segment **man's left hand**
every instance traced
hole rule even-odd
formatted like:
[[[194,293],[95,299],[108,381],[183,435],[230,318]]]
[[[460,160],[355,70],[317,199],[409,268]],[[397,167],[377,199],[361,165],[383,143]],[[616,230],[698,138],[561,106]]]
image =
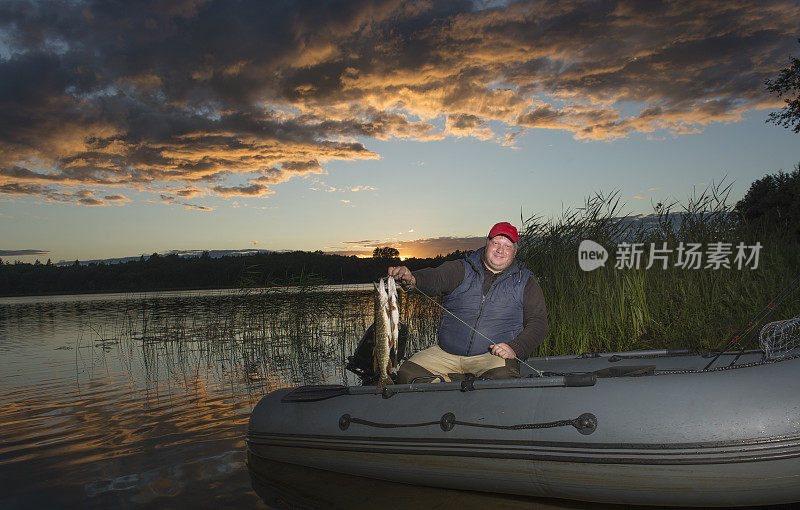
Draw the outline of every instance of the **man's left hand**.
[[[508,344],[504,343],[498,343],[491,346],[490,349],[491,353],[504,359],[515,359],[516,355],[514,351]]]

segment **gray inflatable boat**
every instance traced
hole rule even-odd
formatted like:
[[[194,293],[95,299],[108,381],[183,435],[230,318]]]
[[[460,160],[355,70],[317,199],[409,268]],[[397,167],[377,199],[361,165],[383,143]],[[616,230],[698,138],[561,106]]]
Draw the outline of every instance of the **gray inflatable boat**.
[[[779,359],[768,359],[762,351],[723,354],[709,369],[710,356],[663,350],[531,358],[526,363],[545,373],[540,377],[524,370],[521,379],[428,383],[389,386],[377,395],[375,386],[312,386],[274,391],[263,398],[252,411],[247,438],[248,456],[385,480],[441,487],[609,503],[682,506],[735,506],[800,502],[800,349],[784,353]]]

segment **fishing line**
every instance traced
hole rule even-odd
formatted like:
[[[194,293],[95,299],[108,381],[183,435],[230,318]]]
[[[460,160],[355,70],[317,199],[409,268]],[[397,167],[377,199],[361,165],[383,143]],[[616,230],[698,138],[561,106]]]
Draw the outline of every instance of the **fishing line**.
[[[476,329],[449,310],[434,299],[419,289],[415,284],[412,283],[408,285],[435,304],[471,330],[487,340],[497,347],[497,343]],[[543,375],[543,372],[530,365],[515,355],[514,358],[520,363],[531,369],[540,377]],[[394,276],[389,276],[390,278],[394,278]]]

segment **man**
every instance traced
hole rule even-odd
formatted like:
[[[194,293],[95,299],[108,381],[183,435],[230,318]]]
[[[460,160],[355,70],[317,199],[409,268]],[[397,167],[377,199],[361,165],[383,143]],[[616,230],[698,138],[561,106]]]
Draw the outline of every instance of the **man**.
[[[387,272],[407,289],[416,288],[428,295],[442,295],[442,305],[454,315],[443,311],[438,332],[438,345],[419,352],[402,364],[398,372],[398,382],[407,383],[416,377],[439,375],[446,380],[463,377],[465,373],[496,379],[519,377],[519,359],[525,359],[544,339],[548,329],[544,297],[537,280],[515,257],[517,250],[518,232],[509,222],[499,222],[490,229],[485,246],[462,260],[448,261],[437,267],[411,272],[406,266],[390,267]]]

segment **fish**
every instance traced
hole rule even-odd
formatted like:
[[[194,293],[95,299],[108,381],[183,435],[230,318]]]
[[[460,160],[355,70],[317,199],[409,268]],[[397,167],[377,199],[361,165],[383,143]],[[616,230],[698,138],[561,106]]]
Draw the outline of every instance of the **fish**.
[[[384,282],[385,279],[381,278],[378,282],[374,283],[375,290],[374,299],[374,324],[373,328],[374,334],[373,367],[375,375],[378,377],[376,393],[380,393],[385,386],[394,384],[389,374],[391,367],[390,352],[391,354],[391,344],[390,301],[390,297],[385,287]]]
[[[388,310],[390,330],[389,331],[389,343],[391,350],[391,359],[392,369],[396,369],[398,362],[397,357],[397,353],[399,334],[399,310],[397,288],[394,277],[387,277],[388,303]]]

